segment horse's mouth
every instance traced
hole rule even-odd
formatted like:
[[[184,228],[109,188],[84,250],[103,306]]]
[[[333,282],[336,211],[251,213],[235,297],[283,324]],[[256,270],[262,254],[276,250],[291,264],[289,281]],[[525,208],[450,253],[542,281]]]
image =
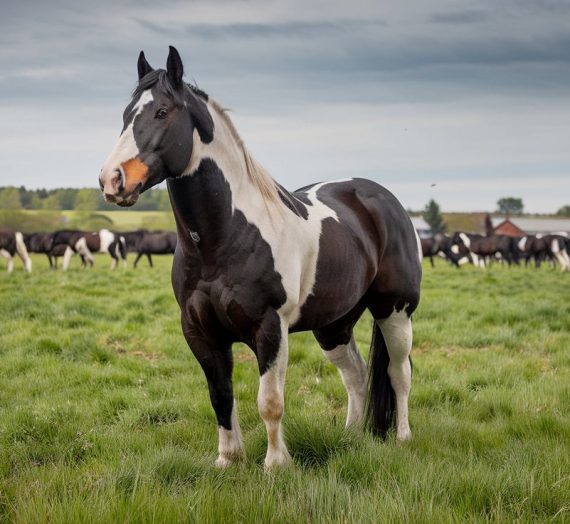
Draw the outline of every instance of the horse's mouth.
[[[143,184],[139,183],[132,192],[127,195],[122,194],[116,195],[108,194],[104,193],[104,198],[106,202],[116,204],[122,207],[129,207],[135,204],[139,197],[142,185]]]

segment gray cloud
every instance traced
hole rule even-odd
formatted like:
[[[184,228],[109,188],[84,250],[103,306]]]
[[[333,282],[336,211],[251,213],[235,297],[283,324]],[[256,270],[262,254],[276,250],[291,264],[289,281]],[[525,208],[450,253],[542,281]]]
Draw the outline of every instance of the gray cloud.
[[[347,3],[332,0],[269,2],[254,0],[140,2],[133,0],[103,0],[83,5],[70,0],[26,1],[3,4],[0,25],[2,48],[0,56],[0,171],[3,185],[12,172],[20,175],[19,183],[35,185],[94,185],[93,176],[120,129],[120,114],[136,81],[136,57],[142,48],[154,67],[164,67],[168,44],[175,44],[182,54],[188,79],[195,78],[200,86],[237,111],[235,117],[252,149],[286,186],[294,187],[318,178],[356,174],[399,183],[404,179],[415,184],[399,195],[416,207],[430,196],[428,179],[454,180],[440,198],[482,208],[485,197],[494,204],[499,185],[479,190],[477,203],[460,192],[461,181],[505,179],[505,187],[518,177],[538,196],[535,181],[548,175],[554,193],[563,194],[562,178],[570,172],[570,153],[560,136],[570,136],[570,94],[570,35],[567,24],[570,3],[550,0],[483,0],[476,5],[454,2],[451,10],[447,0],[413,1],[387,6],[372,0]],[[41,152],[45,174],[33,172],[34,154]],[[537,115],[548,115],[548,120],[537,121]],[[543,190],[540,206],[548,199]]]
[[[430,16],[430,21],[435,23],[456,24],[469,24],[478,23],[486,20],[489,15],[483,11],[469,10],[464,11],[453,11],[436,13]]]

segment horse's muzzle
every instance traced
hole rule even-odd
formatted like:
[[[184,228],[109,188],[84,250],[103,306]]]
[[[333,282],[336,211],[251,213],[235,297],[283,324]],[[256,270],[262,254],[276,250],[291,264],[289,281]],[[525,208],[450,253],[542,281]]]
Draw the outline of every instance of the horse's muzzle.
[[[138,199],[142,185],[141,183],[137,184],[134,189],[127,194],[125,191],[125,174],[122,168],[118,168],[109,174],[105,174],[102,172],[99,178],[99,184],[105,200],[106,202],[113,203],[123,207],[128,207],[133,205]]]

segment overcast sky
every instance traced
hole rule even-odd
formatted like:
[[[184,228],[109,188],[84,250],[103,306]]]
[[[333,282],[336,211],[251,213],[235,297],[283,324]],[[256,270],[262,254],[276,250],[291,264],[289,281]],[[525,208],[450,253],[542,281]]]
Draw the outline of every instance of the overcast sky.
[[[142,48],[153,67],[164,67],[169,44],[178,47],[185,65],[186,77],[233,111],[232,117],[251,151],[283,186],[292,189],[317,181],[356,176],[374,179],[393,191],[407,208],[420,209],[432,197],[446,210],[493,210],[500,196],[523,197],[527,211],[548,212],[570,203],[570,2],[566,0],[481,0],[474,2],[435,0],[397,2],[321,0],[253,1],[215,0],[99,0],[87,3],[74,0],[0,0],[0,185],[24,185],[28,187],[97,187],[98,171],[121,131],[121,115],[136,81],[136,58]]]

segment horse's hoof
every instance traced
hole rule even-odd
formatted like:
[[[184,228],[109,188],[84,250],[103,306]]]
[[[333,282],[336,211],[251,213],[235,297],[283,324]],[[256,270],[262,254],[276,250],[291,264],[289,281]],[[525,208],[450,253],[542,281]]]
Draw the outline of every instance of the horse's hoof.
[[[276,452],[267,455],[264,462],[265,469],[266,471],[286,466],[292,462],[292,459],[287,450]]]
[[[234,463],[234,461],[228,458],[221,455],[216,459],[215,464],[216,468],[226,468]]]
[[[407,429],[397,431],[396,439],[401,442],[406,442],[411,440],[412,438],[412,434],[409,428],[405,428]]]

